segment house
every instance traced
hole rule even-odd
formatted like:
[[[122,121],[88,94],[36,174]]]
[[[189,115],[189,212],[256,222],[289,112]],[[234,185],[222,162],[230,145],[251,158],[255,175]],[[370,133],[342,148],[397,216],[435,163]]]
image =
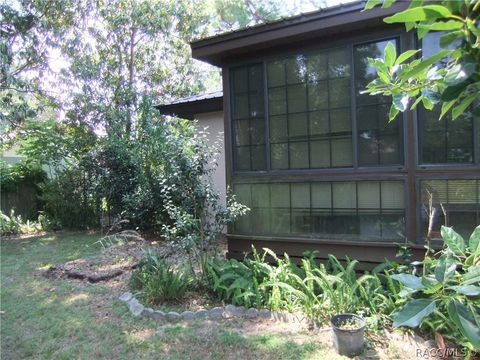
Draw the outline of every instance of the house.
[[[228,229],[228,256],[240,258],[254,245],[258,248],[267,247],[279,253],[287,252],[291,257],[300,257],[305,250],[318,250],[320,259],[332,254],[340,258],[356,258],[368,267],[396,255],[399,243],[409,245],[415,257],[423,256],[425,241],[438,244],[440,225],[447,224],[467,237],[480,220],[480,122],[468,116],[452,121],[448,119],[438,120],[438,110],[428,111],[421,108],[400,115],[392,122],[388,121],[390,98],[359,93],[376,75],[366,58],[382,56],[387,42],[393,42],[399,51],[420,47],[424,57],[436,53],[439,47],[439,33],[430,33],[422,42],[400,25],[387,25],[381,19],[406,8],[409,2],[398,2],[388,9],[380,8],[362,12],[364,2],[357,2],[195,41],[191,45],[193,57],[220,67],[223,75],[223,106],[219,103],[220,94],[190,99],[160,106],[161,113],[200,120],[213,125],[215,131],[225,131],[225,183],[232,188],[239,201],[249,206],[251,211]],[[223,109],[222,120],[218,113]]]

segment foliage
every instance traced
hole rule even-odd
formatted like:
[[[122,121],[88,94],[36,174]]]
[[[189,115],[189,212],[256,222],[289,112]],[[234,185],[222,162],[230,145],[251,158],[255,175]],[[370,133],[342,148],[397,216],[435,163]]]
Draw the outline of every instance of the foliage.
[[[141,261],[137,269],[132,273],[130,281],[130,287],[135,290],[138,290],[147,301],[153,304],[156,304],[167,301],[180,300],[185,294],[192,281],[192,277],[187,271],[180,269],[175,269],[161,258],[159,254],[152,252],[148,252]]]
[[[347,260],[346,264],[342,265],[338,259],[330,255],[327,264],[316,264],[314,259],[315,253],[308,254],[302,259],[301,266],[295,265],[285,253],[283,259],[278,257],[270,250],[265,248],[262,257],[253,248],[253,258],[247,258],[241,263],[233,259],[221,262],[215,261],[209,264],[209,277],[214,291],[222,299],[239,305],[260,307],[265,306],[271,309],[301,310],[313,320],[322,322],[328,319],[334,314],[346,312],[353,312],[365,316],[370,326],[376,328],[386,321],[393,310],[394,302],[388,293],[398,293],[398,287],[391,283],[384,287],[379,275],[366,273],[358,278],[355,271],[356,261]],[[274,261],[274,265],[267,263],[267,256]]]
[[[471,350],[480,350],[480,225],[476,228],[467,242],[451,228],[442,226],[441,232],[446,247],[440,251],[435,258],[426,257],[423,262],[424,274],[420,276],[404,273],[390,276],[404,286],[399,295],[407,301],[396,315],[393,323],[395,327],[405,326],[438,332]]]
[[[30,221],[31,220],[24,221],[21,215],[15,215],[14,209],[12,209],[9,216],[0,211],[0,235],[30,234],[38,232],[44,229],[43,228],[40,222]]]
[[[37,188],[38,187],[47,180],[47,176],[44,170],[38,164],[33,162],[21,161],[11,165],[3,161],[0,161],[0,180],[2,192],[11,192],[16,191],[17,187],[22,184],[25,185],[29,185]]]
[[[236,202],[233,195],[228,197],[226,208],[221,203],[220,195],[213,185],[211,176],[217,165],[216,160],[218,153],[218,144],[212,146],[208,141],[206,132],[198,131],[194,133],[192,128],[190,133],[179,132],[177,136],[165,136],[164,151],[164,159],[168,159],[164,165],[163,179],[160,180],[162,185],[162,194],[165,200],[165,208],[173,223],[163,225],[163,233],[177,248],[187,252],[192,262],[200,266],[201,272],[205,276],[208,257],[216,254],[219,236],[224,227],[246,212],[248,208]],[[169,132],[177,130],[174,127],[164,129]]]
[[[43,215],[44,221],[48,222],[50,227],[54,229],[66,228],[71,229],[85,229],[98,227],[99,217],[97,216],[99,200],[95,192],[93,175],[83,168],[64,169],[56,173],[56,177],[42,186],[42,194],[40,198],[44,203],[44,210]]]
[[[475,0],[447,1],[432,4],[417,0],[412,2],[408,9],[384,19],[386,23],[404,23],[407,31],[415,29],[420,40],[430,32],[441,31],[443,34],[440,40],[440,44],[443,50],[426,59],[414,58],[418,51],[410,50],[397,56],[395,48],[391,42],[386,46],[383,59],[369,59],[370,64],[377,69],[378,78],[368,84],[366,92],[372,94],[381,94],[392,97],[393,102],[390,111],[390,121],[399,113],[409,109],[413,109],[421,102],[426,109],[432,109],[437,104],[442,104],[441,117],[451,110],[453,120],[466,112],[473,103],[475,107],[473,115],[480,115],[478,104],[480,91],[480,32],[479,28],[480,2]],[[364,8],[369,9],[382,2],[382,0],[369,0]],[[384,0],[382,5],[387,8],[396,1]]]

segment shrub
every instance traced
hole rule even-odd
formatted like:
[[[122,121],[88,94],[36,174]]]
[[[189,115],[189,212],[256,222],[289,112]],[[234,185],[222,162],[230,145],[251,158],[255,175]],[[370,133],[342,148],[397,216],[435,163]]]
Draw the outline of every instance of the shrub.
[[[185,294],[188,288],[192,282],[192,278],[190,273],[182,269],[175,269],[167,263],[157,254],[149,251],[141,261],[138,267],[132,274],[130,281],[130,286],[133,290],[137,290],[149,303],[156,304],[169,301],[180,300]]]
[[[239,305],[260,307],[264,306],[273,310],[281,309],[302,311],[313,320],[323,322],[335,314],[345,312],[353,312],[360,313],[365,316],[372,327],[377,327],[389,319],[389,313],[393,310],[394,302],[388,295],[378,276],[374,274],[364,274],[358,278],[355,271],[356,261],[347,260],[346,265],[342,265],[334,256],[330,256],[327,264],[316,264],[314,259],[316,253],[306,254],[299,267],[293,263],[285,253],[283,259],[278,257],[270,249],[265,249],[261,257],[253,248],[253,258],[247,258],[241,263],[233,259],[226,261],[212,261],[209,265],[209,277],[213,290],[221,299]],[[265,261],[268,255],[273,261],[273,265]]]
[[[445,246],[434,258],[426,257],[423,262],[423,276],[402,273],[390,276],[404,286],[400,294],[402,299],[398,304],[403,307],[395,314],[394,327],[406,326],[439,333],[461,345],[471,350],[480,350],[480,225],[476,228],[467,242],[451,228],[443,226],[441,231]]]
[[[41,222],[32,221],[28,220],[25,222],[20,215],[15,215],[14,210],[11,210],[10,217],[0,211],[0,234],[3,235],[29,234],[30,234],[43,230]]]

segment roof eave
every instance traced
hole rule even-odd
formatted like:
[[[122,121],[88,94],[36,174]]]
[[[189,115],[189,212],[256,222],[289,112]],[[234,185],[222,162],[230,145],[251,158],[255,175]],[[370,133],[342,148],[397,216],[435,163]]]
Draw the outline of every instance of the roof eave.
[[[363,12],[364,2],[345,5],[329,10],[322,11],[251,28],[197,41],[191,43],[192,57],[220,67],[231,59],[249,52],[288,44],[299,40],[304,41],[308,38],[318,38],[348,31],[353,31],[365,25],[372,26],[372,23],[381,24],[383,18],[403,10],[407,7],[409,3],[397,2],[389,8],[376,8]]]
[[[189,120],[193,120],[197,114],[221,111],[223,111],[223,96],[210,98],[194,101],[173,103],[171,104],[158,105],[154,106],[159,110],[159,112],[163,115],[175,116]]]

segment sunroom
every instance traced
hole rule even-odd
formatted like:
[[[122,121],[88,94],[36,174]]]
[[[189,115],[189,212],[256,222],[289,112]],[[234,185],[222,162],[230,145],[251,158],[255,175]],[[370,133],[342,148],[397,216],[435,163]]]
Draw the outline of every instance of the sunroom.
[[[478,120],[468,113],[454,121],[447,117],[439,121],[439,110],[428,111],[422,108],[400,115],[393,121],[387,120],[391,99],[361,93],[376,74],[366,59],[381,57],[387,43],[392,42],[399,52],[421,47],[423,56],[429,56],[439,51],[439,35],[433,33],[421,41],[400,27],[383,24],[383,18],[406,7],[401,2],[391,8],[361,12],[363,3],[355,3],[222,35],[192,43],[193,57],[222,67],[226,171],[227,184],[240,202],[250,207],[250,212],[229,228],[227,234],[229,256],[241,258],[254,247],[268,247],[281,254],[286,251],[293,258],[308,250],[318,250],[320,259],[332,254],[342,258],[349,256],[373,264],[395,256],[399,244],[408,245],[416,256],[423,254],[426,241],[438,242],[440,225],[451,225],[460,233],[469,234],[480,221],[480,141]]]

